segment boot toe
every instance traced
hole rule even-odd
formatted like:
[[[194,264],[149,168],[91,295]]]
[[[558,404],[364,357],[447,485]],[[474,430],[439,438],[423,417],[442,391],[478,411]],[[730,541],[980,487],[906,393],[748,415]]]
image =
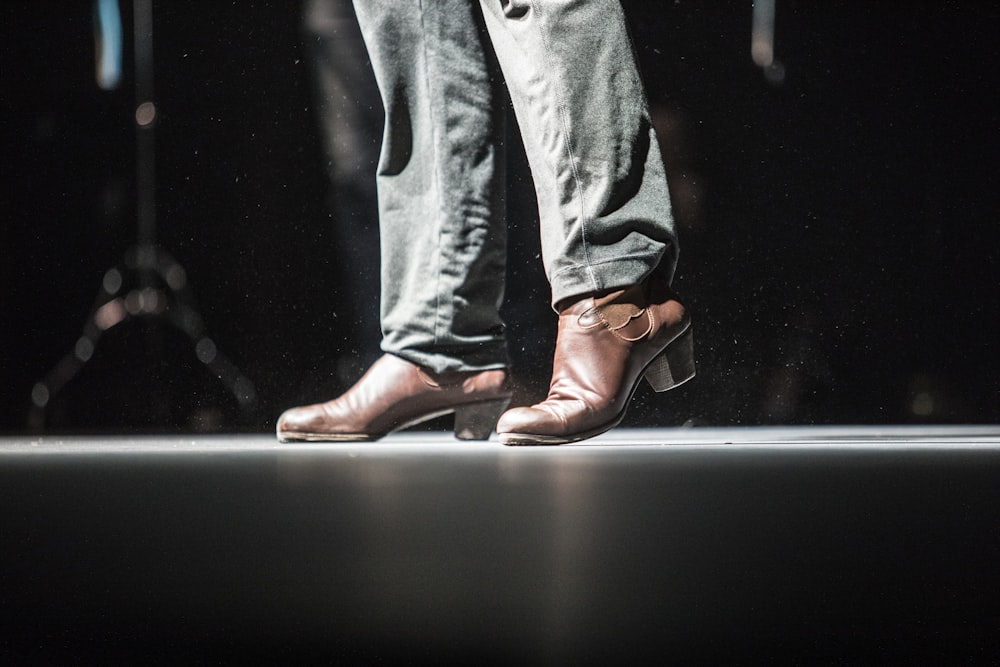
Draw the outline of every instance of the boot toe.
[[[496,430],[498,434],[513,433],[544,435],[559,435],[564,431],[566,426],[565,421],[551,411],[538,406],[514,408],[505,412],[497,423]]]
[[[535,419],[534,413],[537,412],[533,408],[520,407],[513,408],[503,413],[496,425],[496,432],[499,434],[510,432],[517,432],[534,423]]]
[[[302,408],[292,408],[282,413],[279,417],[276,424],[276,430],[279,440],[283,441],[287,441],[289,435],[303,430]]]

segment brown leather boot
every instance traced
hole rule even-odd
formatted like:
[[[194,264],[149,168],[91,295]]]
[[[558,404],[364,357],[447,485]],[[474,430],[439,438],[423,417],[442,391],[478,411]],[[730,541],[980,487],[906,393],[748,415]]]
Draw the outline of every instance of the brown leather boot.
[[[574,303],[560,312],[552,378],[548,396],[543,402],[530,407],[514,408],[503,414],[497,426],[500,442],[509,445],[551,445],[573,442],[599,435],[620,423],[639,381],[644,377],[658,393],[675,387],[694,377],[693,342],[689,314],[671,290],[652,281],[597,298],[588,297]]]
[[[487,440],[498,418],[509,402],[511,393],[506,370],[435,373],[396,356],[386,354],[381,357],[354,386],[337,399],[324,403],[290,409],[279,417],[276,428],[278,441],[343,442],[376,440],[388,434],[445,414],[455,413],[455,436],[462,440]]]

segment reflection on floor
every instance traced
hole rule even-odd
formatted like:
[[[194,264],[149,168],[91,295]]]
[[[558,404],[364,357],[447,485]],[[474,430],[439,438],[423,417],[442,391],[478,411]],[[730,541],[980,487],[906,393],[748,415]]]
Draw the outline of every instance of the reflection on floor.
[[[620,429],[584,444],[554,448],[505,448],[496,443],[459,443],[446,434],[400,434],[371,445],[278,445],[271,436],[0,438],[0,656],[22,663],[285,664],[458,663],[555,664],[732,664],[758,661],[816,663],[988,663],[1000,653],[1000,427],[865,428]]]

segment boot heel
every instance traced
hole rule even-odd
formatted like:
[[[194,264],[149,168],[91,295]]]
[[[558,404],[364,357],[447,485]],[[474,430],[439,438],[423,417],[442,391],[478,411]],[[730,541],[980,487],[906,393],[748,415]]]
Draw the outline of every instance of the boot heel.
[[[454,431],[455,437],[461,440],[488,440],[500,416],[505,411],[510,401],[509,397],[490,401],[476,403],[456,408],[455,412]]]
[[[695,374],[695,367],[693,353],[693,335],[690,327],[669,345],[648,366],[643,374],[645,378],[656,392],[663,392],[673,388],[693,378]]]

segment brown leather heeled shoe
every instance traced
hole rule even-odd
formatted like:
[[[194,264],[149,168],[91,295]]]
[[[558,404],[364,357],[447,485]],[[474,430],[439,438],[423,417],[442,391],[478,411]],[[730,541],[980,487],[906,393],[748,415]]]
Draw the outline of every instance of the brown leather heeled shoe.
[[[689,315],[673,291],[652,281],[597,298],[590,297],[579,300],[560,312],[552,378],[547,398],[537,405],[512,409],[502,415],[496,429],[501,442],[508,445],[553,445],[573,442],[596,436],[619,424],[641,379],[645,377],[655,391],[660,392],[676,387],[694,376],[693,341]]]
[[[278,441],[337,442],[374,441],[388,434],[449,413],[455,413],[455,437],[465,440],[487,440],[498,418],[509,403],[511,392],[506,370],[435,373],[396,356],[386,354],[376,361],[360,380],[340,397],[329,402],[290,409],[279,417],[276,427]]]

